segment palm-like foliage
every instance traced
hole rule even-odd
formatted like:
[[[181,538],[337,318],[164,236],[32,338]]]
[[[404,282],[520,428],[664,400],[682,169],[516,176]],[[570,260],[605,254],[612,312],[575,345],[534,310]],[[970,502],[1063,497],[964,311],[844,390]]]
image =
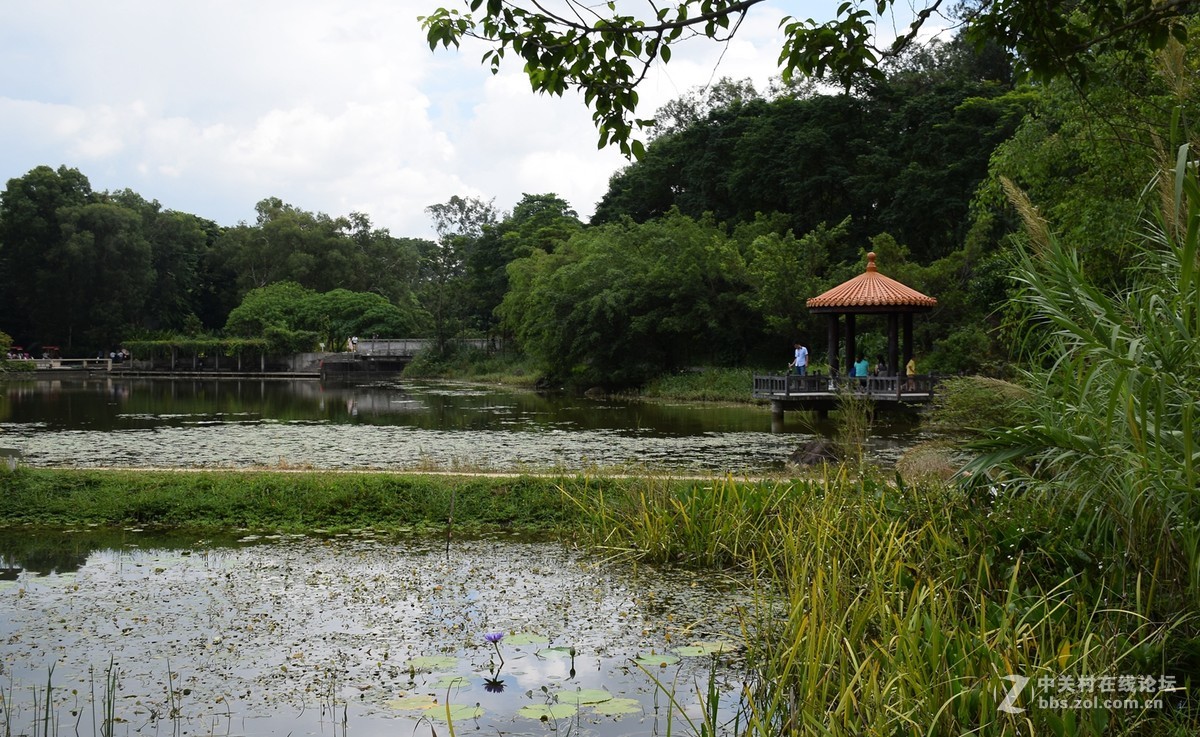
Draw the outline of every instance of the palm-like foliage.
[[[1111,295],[1098,287],[1075,251],[1059,243],[1026,197],[1009,184],[1009,196],[1025,220],[1029,244],[1017,251],[1014,272],[1021,287],[1020,297],[1031,316],[1022,346],[1031,367],[1025,376],[1032,393],[1033,420],[984,442],[985,453],[967,470],[992,472],[988,479],[1002,478],[1077,495],[1081,520],[1093,525],[1099,542],[1111,535],[1147,564],[1171,566],[1167,574],[1187,573],[1191,594],[1200,593],[1200,458],[1196,420],[1200,399],[1200,266],[1196,263],[1200,241],[1200,179],[1189,146],[1182,146],[1173,165],[1158,182],[1159,201],[1132,240],[1137,269],[1131,290]]]

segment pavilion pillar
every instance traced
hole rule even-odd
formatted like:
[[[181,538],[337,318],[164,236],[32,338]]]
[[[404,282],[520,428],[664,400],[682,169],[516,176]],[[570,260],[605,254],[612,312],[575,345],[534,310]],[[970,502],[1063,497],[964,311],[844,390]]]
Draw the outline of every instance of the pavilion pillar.
[[[913,318],[912,313],[903,313],[903,362],[906,367],[908,362],[913,356]]]
[[[838,325],[839,315],[834,312],[828,313],[828,361],[831,375],[837,374],[838,358],[838,350],[839,334]]]
[[[847,313],[846,318],[846,372],[848,375],[854,364],[856,356],[855,352],[856,348],[856,322],[854,313]]]
[[[899,346],[898,342],[899,322],[899,317],[897,313],[892,312],[887,315],[888,344],[887,349],[887,362],[885,371],[886,375],[893,376],[898,375],[899,357]]]

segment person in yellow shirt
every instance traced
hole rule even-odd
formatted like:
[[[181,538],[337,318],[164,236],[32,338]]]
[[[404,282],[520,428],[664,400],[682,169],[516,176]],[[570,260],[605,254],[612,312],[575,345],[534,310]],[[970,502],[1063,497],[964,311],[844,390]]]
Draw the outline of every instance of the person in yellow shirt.
[[[906,365],[906,370],[907,380],[906,391],[915,391],[915,378],[917,373],[915,360],[915,356],[910,358]]]

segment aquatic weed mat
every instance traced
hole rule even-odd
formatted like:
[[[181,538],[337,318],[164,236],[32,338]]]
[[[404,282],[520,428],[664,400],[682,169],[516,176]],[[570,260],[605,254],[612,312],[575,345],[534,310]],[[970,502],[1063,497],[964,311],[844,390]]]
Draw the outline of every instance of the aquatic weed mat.
[[[693,680],[706,678],[714,641],[736,648],[738,593],[716,580],[696,579],[693,573],[601,562],[553,542],[530,542],[497,536],[451,542],[425,537],[397,538],[363,534],[326,537],[251,535],[228,547],[197,539],[190,547],[166,549],[134,533],[123,547],[91,550],[38,570],[36,561],[7,560],[7,569],[24,568],[0,589],[0,656],[11,695],[9,724],[33,723],[36,692],[44,689],[53,665],[51,708],[63,724],[90,720],[89,694],[98,694],[110,661],[119,673],[117,717],[133,727],[169,717],[194,731],[235,720],[251,732],[304,730],[336,718],[360,725],[444,719],[449,699],[452,721],[511,735],[541,729],[539,709],[577,702],[570,718],[580,734],[640,734],[656,714],[657,686],[630,661],[650,662],[665,682],[680,683],[680,700],[698,714]],[[720,677],[727,695],[736,692],[732,655]],[[506,633],[496,647],[484,640],[484,633]],[[545,713],[564,716],[566,709],[546,709]],[[682,646],[687,657],[670,653]]]

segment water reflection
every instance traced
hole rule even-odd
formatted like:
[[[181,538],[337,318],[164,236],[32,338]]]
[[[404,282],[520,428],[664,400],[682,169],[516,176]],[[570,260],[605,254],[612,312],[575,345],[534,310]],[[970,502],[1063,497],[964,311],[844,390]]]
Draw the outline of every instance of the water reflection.
[[[277,465],[280,461],[323,468],[481,467],[496,470],[617,466],[745,473],[779,470],[795,447],[807,439],[832,432],[832,428],[800,413],[789,413],[781,424],[762,406],[616,401],[439,383],[387,383],[327,386],[312,380],[101,379],[13,381],[0,386],[8,400],[0,404],[0,428],[6,432],[5,444],[14,446],[34,465],[232,466]],[[877,424],[871,443],[881,457],[911,442],[911,425],[887,419]]]
[[[502,536],[456,541],[447,557],[442,539],[354,536],[249,538],[230,544],[193,539],[185,546],[129,530],[121,543],[87,533],[65,533],[59,541],[34,541],[23,531],[0,531],[0,550],[23,564],[38,560],[42,548],[91,550],[75,571],[36,575],[29,569],[0,584],[0,669],[8,680],[7,725],[24,729],[49,710],[57,722],[98,734],[89,698],[103,699],[99,685],[110,662],[119,670],[118,718],[136,728],[170,719],[175,734],[205,733],[231,725],[235,734],[317,733],[329,728],[331,714],[359,735],[427,734],[453,704],[456,729],[503,735],[545,734],[538,709],[579,705],[555,714],[560,731],[600,737],[684,733],[685,721],[631,658],[651,654],[666,662],[673,646],[697,641],[737,643],[739,590],[683,572],[599,562],[554,543]],[[694,681],[708,679],[709,658],[675,657],[666,668],[651,666],[665,681],[682,683],[677,699],[688,709],[697,710]],[[736,710],[741,665],[733,653],[721,656],[717,683],[723,715]],[[49,707],[38,706],[52,665],[54,690]],[[483,635],[501,630],[506,636],[493,645]]]

